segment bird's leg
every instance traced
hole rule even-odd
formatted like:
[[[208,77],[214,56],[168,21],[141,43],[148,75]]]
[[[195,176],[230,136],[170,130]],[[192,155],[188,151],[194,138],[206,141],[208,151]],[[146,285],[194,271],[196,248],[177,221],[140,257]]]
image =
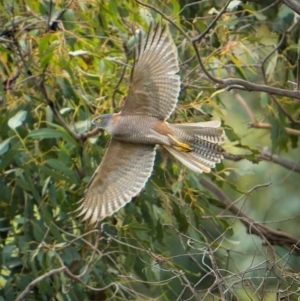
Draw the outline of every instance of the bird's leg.
[[[169,134],[167,134],[167,135],[174,144],[171,145],[177,150],[181,152],[189,152],[193,150],[188,144],[178,141],[173,135]]]

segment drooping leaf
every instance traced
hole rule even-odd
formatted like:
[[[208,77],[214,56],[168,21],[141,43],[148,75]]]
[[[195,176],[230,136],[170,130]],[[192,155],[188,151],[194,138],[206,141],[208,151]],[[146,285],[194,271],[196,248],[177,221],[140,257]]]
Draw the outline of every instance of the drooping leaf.
[[[188,229],[189,228],[189,224],[187,220],[187,218],[184,213],[183,213],[181,208],[179,207],[177,203],[178,201],[172,197],[171,200],[172,207],[174,216],[175,216],[177,222],[179,227],[179,231],[185,233]]]
[[[43,128],[36,130],[31,131],[28,136],[29,137],[33,139],[41,139],[58,138],[62,138],[66,140],[68,142],[73,145],[77,145],[77,142],[63,129],[58,127],[57,129],[45,128]]]

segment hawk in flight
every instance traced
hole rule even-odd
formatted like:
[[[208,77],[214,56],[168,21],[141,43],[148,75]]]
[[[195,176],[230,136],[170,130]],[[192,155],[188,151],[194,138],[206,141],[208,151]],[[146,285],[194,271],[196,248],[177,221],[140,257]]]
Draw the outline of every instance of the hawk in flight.
[[[215,121],[181,124],[169,124],[166,120],[175,109],[180,88],[180,77],[176,74],[179,70],[177,52],[166,26],[156,25],[151,24],[147,37],[140,36],[138,48],[135,53],[134,65],[131,73],[128,93],[123,108],[120,113],[102,115],[94,119],[92,124],[107,131],[112,137],[101,163],[90,180],[78,210],[81,210],[80,215],[84,215],[83,220],[89,219],[91,223],[95,223],[116,212],[141,191],[151,174],[153,168],[156,150],[156,146],[160,145],[173,155],[187,167],[197,173],[208,172],[222,159],[223,148],[219,145],[224,141],[224,132],[219,127],[221,122]]]

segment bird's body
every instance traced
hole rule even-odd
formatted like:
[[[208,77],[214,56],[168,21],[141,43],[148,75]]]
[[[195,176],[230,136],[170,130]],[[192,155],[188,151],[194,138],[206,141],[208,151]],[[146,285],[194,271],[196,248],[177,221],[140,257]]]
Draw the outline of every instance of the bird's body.
[[[81,213],[85,215],[83,219],[88,219],[94,223],[112,214],[129,202],[144,186],[152,171],[154,162],[156,145],[161,145],[185,165],[196,173],[209,172],[222,158],[223,149],[220,145],[224,140],[223,130],[219,128],[221,122],[215,121],[181,124],[169,124],[166,120],[175,108],[180,88],[180,79],[177,73],[179,69],[176,51],[168,34],[166,27],[162,28],[158,24],[155,29],[151,25],[147,39],[140,38],[139,48],[136,54],[134,67],[131,76],[128,94],[121,113],[101,115],[94,120],[93,124],[105,130],[111,135],[112,139],[100,164],[89,183],[80,207]]]
[[[164,135],[164,130],[170,132],[170,131],[166,122],[162,121],[155,117],[144,115],[127,115],[113,114],[111,120],[108,125],[107,132],[113,137],[121,141],[135,143],[154,144],[164,144],[169,145],[168,141],[168,137]]]
[[[106,129],[109,134],[114,138],[121,141],[133,143],[138,143],[167,146],[171,147],[178,148],[183,152],[192,152],[201,153],[201,150],[210,150],[215,149],[222,153],[222,148],[214,143],[221,143],[223,140],[223,130],[214,128],[213,127],[219,126],[219,122],[202,122],[194,124],[193,129],[191,128],[192,124],[185,125],[183,124],[171,124],[154,116],[142,115],[130,115],[112,114]],[[203,153],[202,155],[205,157],[213,158],[213,156]],[[216,158],[221,160],[221,155]],[[214,162],[219,162],[219,160],[215,160]]]

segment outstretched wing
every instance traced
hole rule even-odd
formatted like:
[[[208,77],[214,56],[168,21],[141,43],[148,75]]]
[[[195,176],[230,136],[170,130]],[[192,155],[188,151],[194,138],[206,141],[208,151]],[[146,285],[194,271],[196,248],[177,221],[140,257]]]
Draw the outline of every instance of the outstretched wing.
[[[100,164],[96,170],[88,185],[80,207],[78,210],[82,210],[79,215],[84,215],[83,220],[90,219],[90,223],[94,223],[111,215],[122,207],[141,191],[151,174],[153,167],[155,155],[155,145],[134,144],[112,139]]]
[[[139,46],[136,52],[135,63],[132,71],[128,94],[121,114],[124,115],[136,115],[138,114],[154,116],[162,120],[167,119],[175,108],[180,88],[180,77],[175,74],[179,71],[177,55],[177,52],[170,37],[166,25],[162,29],[160,23],[154,27],[153,22],[150,27],[147,39],[144,39],[142,34],[140,34]]]

